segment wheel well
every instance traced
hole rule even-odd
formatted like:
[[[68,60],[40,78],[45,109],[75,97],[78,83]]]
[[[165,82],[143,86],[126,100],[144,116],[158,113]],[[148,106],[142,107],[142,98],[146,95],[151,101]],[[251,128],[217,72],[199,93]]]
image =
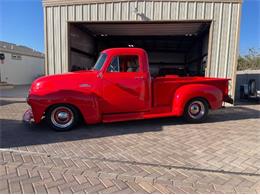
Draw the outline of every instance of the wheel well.
[[[78,113],[80,117],[81,120],[82,118],[83,117],[81,112],[78,107],[72,104],[66,103],[60,103],[58,104],[53,104],[47,107],[47,109],[46,109],[44,114],[46,115],[46,113],[47,113],[53,108],[57,106],[66,106],[64,105],[68,106],[73,107]]]

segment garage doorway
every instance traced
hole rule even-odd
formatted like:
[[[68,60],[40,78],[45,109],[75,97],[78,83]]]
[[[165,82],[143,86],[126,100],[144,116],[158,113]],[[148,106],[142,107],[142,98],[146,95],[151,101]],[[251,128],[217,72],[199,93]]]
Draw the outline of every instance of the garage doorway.
[[[201,22],[119,22],[69,22],[69,71],[73,71],[92,68],[101,51],[108,48],[123,47],[136,47],[145,49],[147,52],[149,57],[150,69],[152,76],[163,76],[167,74],[173,74],[181,76],[205,76],[205,69],[207,64],[209,45],[209,36],[211,21]]]

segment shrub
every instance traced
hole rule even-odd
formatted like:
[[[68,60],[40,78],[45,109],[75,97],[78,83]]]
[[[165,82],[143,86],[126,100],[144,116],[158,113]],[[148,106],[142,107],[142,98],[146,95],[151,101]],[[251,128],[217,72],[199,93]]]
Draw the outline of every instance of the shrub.
[[[259,70],[260,68],[260,52],[253,48],[251,50],[250,48],[248,54],[242,56],[240,55],[238,59],[238,63],[237,70]]]

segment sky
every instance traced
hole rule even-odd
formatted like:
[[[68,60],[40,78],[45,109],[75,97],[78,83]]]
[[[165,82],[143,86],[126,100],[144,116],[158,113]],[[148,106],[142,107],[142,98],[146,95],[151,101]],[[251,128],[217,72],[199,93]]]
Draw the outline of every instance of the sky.
[[[32,48],[39,51],[44,52],[44,40],[43,11],[42,4],[41,0],[0,0],[0,40],[13,43],[20,45],[24,45]],[[248,51],[248,49],[253,48],[260,49],[260,0],[243,0],[242,12],[240,38],[240,54],[245,55]]]

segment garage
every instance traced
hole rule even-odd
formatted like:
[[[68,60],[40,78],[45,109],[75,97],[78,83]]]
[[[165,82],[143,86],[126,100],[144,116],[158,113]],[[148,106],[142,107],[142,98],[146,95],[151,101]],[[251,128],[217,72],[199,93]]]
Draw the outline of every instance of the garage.
[[[239,35],[242,0],[144,0],[139,1],[131,0],[72,0],[43,0],[45,28],[45,49],[46,53],[45,70],[45,75],[57,74],[72,71],[91,68],[98,56],[100,51],[107,48],[116,47],[140,47],[146,50],[149,56],[151,73],[154,75],[176,74],[182,76],[205,76],[223,78],[230,78],[230,95],[234,96],[239,43]]]
[[[69,30],[70,37],[69,42],[70,47],[69,50],[69,71],[90,69],[94,64],[100,52],[105,49],[119,47],[136,47],[145,49],[147,51],[150,63],[150,71],[153,76],[163,76],[167,74],[173,74],[181,76],[205,76],[205,67],[208,54],[208,43],[210,22],[203,22],[163,22],[165,23],[151,22],[142,23],[134,22],[129,23],[124,22],[108,23],[101,22],[97,23],[93,22],[89,23],[70,23]]]

